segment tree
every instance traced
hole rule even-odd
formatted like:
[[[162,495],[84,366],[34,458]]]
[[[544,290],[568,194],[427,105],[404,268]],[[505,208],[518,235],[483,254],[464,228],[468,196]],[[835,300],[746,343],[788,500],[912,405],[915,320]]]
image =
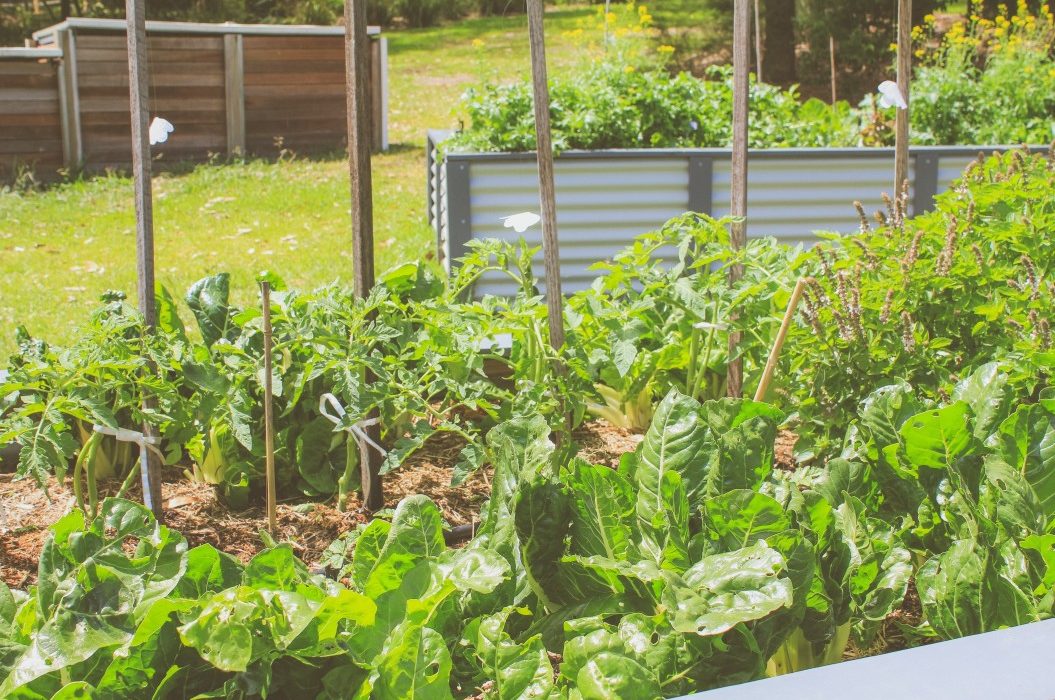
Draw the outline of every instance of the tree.
[[[797,79],[796,62],[796,0],[764,0],[764,51],[765,81],[782,84],[794,83]]]

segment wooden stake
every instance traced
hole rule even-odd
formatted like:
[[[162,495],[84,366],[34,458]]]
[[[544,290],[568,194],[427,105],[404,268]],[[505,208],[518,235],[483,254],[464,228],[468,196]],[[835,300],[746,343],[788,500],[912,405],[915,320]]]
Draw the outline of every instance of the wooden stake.
[[[544,14],[543,0],[527,0],[527,10],[532,71],[540,198],[546,290],[549,321],[549,339],[553,348],[558,351],[564,344],[564,329],[562,311],[563,301],[561,285],[555,199],[554,166],[550,121],[550,105],[545,51],[543,18]]]
[[[277,530],[276,502],[277,504],[274,447],[273,381],[273,365],[272,361],[273,335],[271,322],[270,283],[264,280],[261,285],[264,342],[263,343],[264,369],[264,407],[265,441],[266,493],[266,502],[269,532],[273,535]]]
[[[750,31],[750,11],[749,0],[734,0],[733,55],[734,76],[733,83],[733,135],[730,191],[731,195],[730,214],[735,217],[746,217],[747,209],[749,63]],[[743,367],[741,358],[729,362],[727,370],[728,394],[737,398],[742,393]],[[730,244],[734,250],[742,249],[746,244],[746,222],[741,221],[732,225]],[[733,358],[737,353],[740,341],[740,333],[734,331],[729,334],[729,357]],[[735,284],[743,275],[742,265],[735,265],[730,268],[729,277],[730,285]]]
[[[372,198],[370,101],[368,59],[370,47],[367,33],[366,0],[345,0],[346,77],[348,145],[351,200],[354,290],[357,297],[364,299],[375,285]],[[361,473],[364,507],[370,511],[380,510],[384,504],[382,481],[379,473],[381,456],[374,450],[362,448]],[[371,439],[380,444],[380,424],[374,423],[365,429]],[[367,415],[368,419],[378,418],[376,410]],[[369,383],[374,380],[368,371],[364,380]]]
[[[836,46],[834,36],[830,34],[829,39],[830,67],[831,93],[831,101],[833,106],[837,101],[837,80],[836,59],[835,54]]]
[[[132,149],[136,222],[136,240],[138,299],[139,310],[143,316],[146,334],[152,333],[156,322],[151,173],[151,162],[149,136],[149,80],[144,0],[127,0],[126,7]],[[160,521],[162,514],[162,498],[160,464],[150,449],[141,451],[141,474],[144,503]],[[143,403],[144,413],[150,413],[155,405],[153,398],[144,392]],[[143,432],[146,437],[155,437],[154,427],[144,420]]]
[[[760,0],[754,0],[754,29],[755,43],[756,65],[756,78],[758,82],[763,82],[763,49],[762,30],[760,16]]]
[[[763,374],[754,397],[754,401],[763,401],[775,372],[781,350],[784,343],[797,307],[809,278],[802,278],[797,281],[790,299],[777,336],[768,358]]]
[[[897,86],[907,104],[911,105],[910,94],[911,55],[912,51],[911,40],[912,0],[898,0],[897,70]],[[895,177],[894,190],[895,198],[901,193],[908,178],[909,152],[909,109],[896,108]]]

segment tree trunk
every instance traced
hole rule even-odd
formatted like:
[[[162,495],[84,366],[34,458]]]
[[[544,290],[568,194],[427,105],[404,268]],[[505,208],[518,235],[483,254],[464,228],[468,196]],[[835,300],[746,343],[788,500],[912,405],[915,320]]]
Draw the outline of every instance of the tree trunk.
[[[764,0],[764,56],[767,82],[778,84],[794,83],[797,79],[795,45],[795,14],[796,4],[795,0]]]
[[[61,14],[63,21],[71,16],[71,0],[61,0],[60,6],[61,8]]]

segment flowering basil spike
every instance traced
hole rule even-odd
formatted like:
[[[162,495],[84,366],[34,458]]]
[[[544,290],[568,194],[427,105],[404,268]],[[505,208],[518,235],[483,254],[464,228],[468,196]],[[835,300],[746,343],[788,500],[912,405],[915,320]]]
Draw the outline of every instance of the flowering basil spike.
[[[877,89],[880,94],[879,102],[880,106],[887,108],[896,106],[901,109],[908,109],[908,104],[895,82],[889,80],[881,82]]]
[[[155,117],[152,121],[149,128],[149,135],[150,145],[154,145],[166,142],[170,133],[174,132],[174,126],[166,119],[159,117]]]
[[[523,233],[525,230],[538,223],[541,219],[540,215],[530,212],[525,212],[501,218],[506,228],[512,228],[518,233]]]

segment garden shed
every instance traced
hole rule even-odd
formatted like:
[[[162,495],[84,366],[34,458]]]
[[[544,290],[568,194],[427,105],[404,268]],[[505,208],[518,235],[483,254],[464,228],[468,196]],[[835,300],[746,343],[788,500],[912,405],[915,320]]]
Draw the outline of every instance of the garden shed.
[[[150,111],[169,120],[177,128],[170,140],[156,150],[167,160],[201,160],[213,154],[273,154],[284,148],[298,153],[342,148],[346,139],[344,27],[294,25],[206,24],[156,21],[147,23],[151,76]],[[30,166],[44,176],[61,166],[91,170],[127,167],[130,163],[127,57],[125,23],[119,20],[73,18],[34,33],[34,48],[0,50],[0,171],[8,173]],[[387,45],[378,28],[371,27],[370,76],[372,139],[375,151],[387,148]]]

